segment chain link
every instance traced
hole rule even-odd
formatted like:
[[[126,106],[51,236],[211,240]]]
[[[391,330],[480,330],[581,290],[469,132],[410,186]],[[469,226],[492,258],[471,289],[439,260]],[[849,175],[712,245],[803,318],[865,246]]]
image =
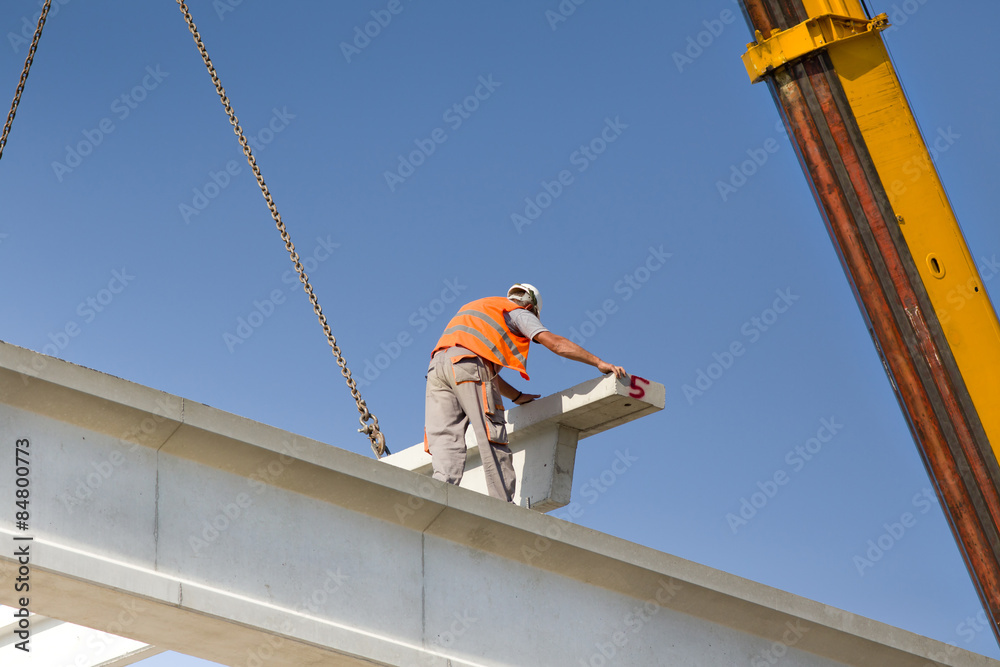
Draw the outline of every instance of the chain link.
[[[26,58],[15,94],[0,140],[0,158],[2,158],[3,151],[8,137],[33,60],[34,55],[51,5],[51,0],[46,0],[42,9],[34,35]]]
[[[377,459],[390,453],[385,443],[385,438],[379,428],[378,419],[370,413],[358,389],[319,303],[284,224],[264,180],[245,136],[208,54],[205,46],[184,0],[177,0],[192,35],[239,141],[248,162],[253,172],[283,241],[334,354],[360,413],[359,420],[362,426],[358,431],[368,436]]]

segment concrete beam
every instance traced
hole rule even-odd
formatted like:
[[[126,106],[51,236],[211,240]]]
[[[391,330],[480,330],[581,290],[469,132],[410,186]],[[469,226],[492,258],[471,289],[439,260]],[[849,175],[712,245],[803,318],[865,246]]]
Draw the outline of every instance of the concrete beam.
[[[15,604],[13,538],[30,536],[30,611],[229,665],[592,665],[613,660],[621,664],[754,664],[779,650],[788,664],[822,667],[839,664],[890,667],[919,664],[932,659],[957,667],[999,667],[996,661],[662,553],[195,403],[5,344],[0,344],[0,431],[9,457],[16,437],[31,441],[31,529],[17,531],[10,511],[0,517],[0,604]],[[13,477],[0,476],[0,498],[13,498]]]
[[[636,376],[627,384],[611,375],[587,381],[560,392],[506,411],[510,447],[518,482],[514,499],[515,504],[542,512],[548,512],[569,504],[578,441],[663,409],[665,404],[665,387]],[[466,431],[467,457],[466,472],[460,486],[483,494],[487,493],[484,473],[475,435],[471,428]],[[386,463],[428,476],[432,475],[431,458],[420,443],[382,459]]]

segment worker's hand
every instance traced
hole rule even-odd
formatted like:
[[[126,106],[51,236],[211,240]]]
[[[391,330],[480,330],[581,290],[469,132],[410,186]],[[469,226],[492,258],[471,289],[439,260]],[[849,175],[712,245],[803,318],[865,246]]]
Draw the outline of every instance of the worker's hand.
[[[614,373],[619,378],[623,380],[627,380],[629,376],[623,367],[613,365],[603,361],[600,361],[597,366],[600,372],[607,374],[610,373]]]
[[[515,402],[514,400],[515,405],[522,405],[534,401],[541,396],[537,394],[530,394],[522,393]]]

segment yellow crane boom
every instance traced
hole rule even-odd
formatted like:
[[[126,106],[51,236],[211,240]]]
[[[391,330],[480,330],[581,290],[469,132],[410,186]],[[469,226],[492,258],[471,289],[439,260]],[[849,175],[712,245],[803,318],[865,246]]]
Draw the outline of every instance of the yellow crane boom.
[[[870,18],[860,0],[742,0],[746,18],[756,38],[742,58],[752,81],[768,82],[903,410],[996,635],[1000,637],[1000,375],[1000,324],[936,171],[927,141],[921,134],[880,34],[889,24],[885,14]],[[939,150],[954,139],[943,131],[932,138]]]

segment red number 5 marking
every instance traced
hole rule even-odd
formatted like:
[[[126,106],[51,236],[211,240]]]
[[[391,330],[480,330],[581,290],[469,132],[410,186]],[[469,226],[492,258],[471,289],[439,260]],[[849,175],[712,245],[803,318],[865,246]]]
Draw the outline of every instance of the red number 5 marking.
[[[630,387],[633,391],[628,392],[630,397],[639,399],[645,396],[645,390],[636,384],[639,382],[649,385],[650,381],[636,375],[632,375]]]

